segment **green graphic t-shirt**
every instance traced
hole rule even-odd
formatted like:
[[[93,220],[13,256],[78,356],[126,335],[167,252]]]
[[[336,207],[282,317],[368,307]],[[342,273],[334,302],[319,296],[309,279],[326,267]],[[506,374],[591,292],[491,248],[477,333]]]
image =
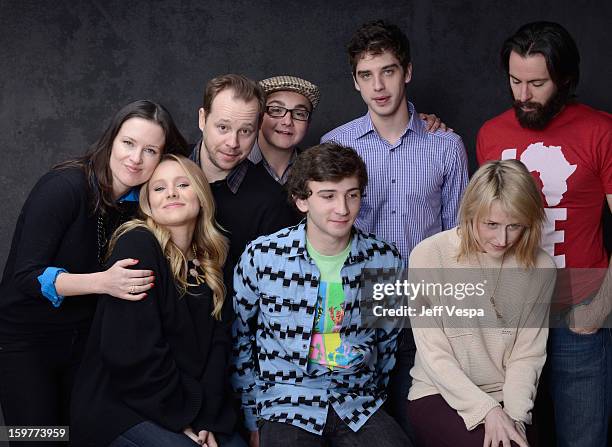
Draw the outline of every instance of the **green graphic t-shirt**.
[[[321,273],[314,327],[310,345],[309,362],[322,365],[331,369],[348,367],[358,354],[351,352],[350,347],[344,346],[339,333],[344,315],[344,294],[342,286],[341,271],[350,251],[350,241],[346,248],[338,254],[333,256],[326,256],[317,252],[307,240],[307,251],[314,261]]]

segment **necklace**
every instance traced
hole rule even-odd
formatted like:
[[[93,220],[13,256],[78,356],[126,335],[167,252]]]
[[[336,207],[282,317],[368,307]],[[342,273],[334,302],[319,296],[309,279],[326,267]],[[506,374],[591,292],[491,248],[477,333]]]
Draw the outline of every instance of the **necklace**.
[[[194,258],[191,261],[194,267],[188,268],[189,275],[195,279],[196,285],[205,284],[205,275],[202,269],[201,264],[197,257],[197,251],[194,243],[192,246],[192,250]]]
[[[99,213],[97,216],[97,227],[96,231],[97,239],[97,257],[99,265],[104,265],[104,260],[103,262],[104,254],[104,248],[107,242],[104,220],[102,216]]]
[[[116,204],[116,209],[110,209],[103,213],[99,211],[96,217],[96,230],[97,256],[98,262],[100,266],[104,265],[109,238],[118,227],[137,213],[137,204],[134,202],[120,202]]]
[[[493,291],[491,295],[490,296],[489,300],[492,306],[496,316],[498,320],[503,320],[503,316],[496,306],[495,296],[498,288],[499,283],[504,262],[505,256],[505,252],[502,256],[500,267],[499,266],[497,277]]]

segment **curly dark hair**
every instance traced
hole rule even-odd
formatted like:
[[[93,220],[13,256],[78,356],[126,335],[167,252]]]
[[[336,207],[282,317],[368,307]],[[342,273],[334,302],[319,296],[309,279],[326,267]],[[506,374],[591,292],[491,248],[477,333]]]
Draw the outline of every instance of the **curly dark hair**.
[[[356,75],[356,67],[358,62],[365,53],[377,54],[381,54],[385,51],[390,51],[398,60],[405,71],[411,61],[410,46],[408,38],[397,26],[381,20],[375,20],[364,24],[355,32],[347,46],[348,53],[353,75]]]
[[[298,199],[306,199],[313,193],[308,186],[309,181],[323,182],[327,181],[338,182],[346,178],[355,176],[358,180],[360,192],[364,193],[368,180],[366,166],[363,160],[354,149],[331,142],[327,142],[306,149],[299,155],[293,165],[286,185],[290,202],[294,203]]]

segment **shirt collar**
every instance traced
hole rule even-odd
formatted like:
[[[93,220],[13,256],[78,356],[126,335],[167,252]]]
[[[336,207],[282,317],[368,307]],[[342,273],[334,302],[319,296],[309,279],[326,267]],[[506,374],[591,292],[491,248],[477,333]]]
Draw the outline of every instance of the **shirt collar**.
[[[292,155],[289,162],[288,167],[288,169],[293,165],[297,158],[298,154],[298,149],[296,146],[293,150]]]
[[[410,114],[410,119],[408,124],[407,129],[413,132],[418,135],[426,135],[428,131],[426,129],[425,125],[423,121],[419,116],[413,104],[408,101],[408,106]]]
[[[256,141],[251,152],[247,158],[255,165],[262,163],[269,174],[279,183],[284,185],[287,181],[289,175],[290,169],[294,163],[298,155],[298,148],[294,147],[287,167],[281,176],[279,178],[277,175],[264,157],[260,147]]]
[[[414,105],[408,100],[407,104],[410,115],[409,123],[400,138],[402,138],[406,135],[408,131],[412,131],[419,135],[427,132],[422,121],[418,116]],[[357,138],[360,138],[373,131],[378,135],[373,123],[369,112],[361,118],[356,127],[357,133]]]
[[[290,248],[289,246],[289,252],[286,256],[287,258],[300,257],[309,262],[314,262],[308,253],[307,249],[306,226],[307,221],[305,217],[299,224],[291,228],[293,234],[291,238],[294,242]],[[364,235],[360,230],[353,226],[351,233],[350,251],[344,265],[350,265],[364,262],[369,257],[365,251],[361,250],[362,242]]]
[[[229,188],[234,195],[238,192],[239,188],[245,177],[250,166],[254,165],[247,159],[245,159],[231,171],[225,179]]]
[[[127,202],[139,202],[139,194],[140,188],[136,187],[131,189],[122,196],[117,200],[118,203]]]
[[[370,116],[369,112],[360,119],[356,127],[357,134],[357,138],[360,138],[373,131],[376,132]]]
[[[224,180],[226,181],[228,187],[233,194],[237,193],[241,184],[244,179],[249,168],[253,164],[247,159],[245,159],[230,172]],[[202,143],[202,138],[195,145],[191,153],[189,158],[201,167],[200,150]]]
[[[256,165],[261,162],[264,158],[260,148],[258,144],[258,141],[256,141],[248,157],[248,158],[252,163]]]

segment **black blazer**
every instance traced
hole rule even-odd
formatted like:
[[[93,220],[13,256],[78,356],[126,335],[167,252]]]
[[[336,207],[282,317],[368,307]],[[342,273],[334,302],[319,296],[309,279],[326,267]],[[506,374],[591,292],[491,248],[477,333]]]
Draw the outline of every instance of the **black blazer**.
[[[230,331],[232,315],[230,300],[226,299],[222,322],[212,318],[212,292],[206,284],[190,288],[190,293],[180,297],[175,286],[170,268],[155,237],[147,229],[137,228],[123,235],[118,241],[109,260],[109,265],[120,259],[131,257],[140,261],[135,268],[154,270],[156,283],[145,299],[135,302],[104,296],[99,301],[85,354],[72,395],[71,420],[71,446],[106,446],[118,436],[136,424],[148,420],[178,433],[189,425],[197,432],[204,429],[214,432],[232,433],[235,422],[235,415],[231,403],[228,371],[231,345]]]

